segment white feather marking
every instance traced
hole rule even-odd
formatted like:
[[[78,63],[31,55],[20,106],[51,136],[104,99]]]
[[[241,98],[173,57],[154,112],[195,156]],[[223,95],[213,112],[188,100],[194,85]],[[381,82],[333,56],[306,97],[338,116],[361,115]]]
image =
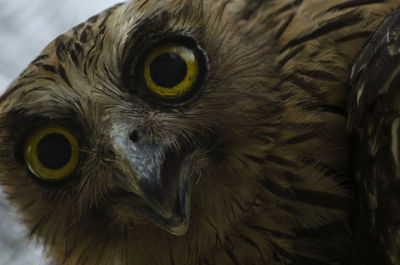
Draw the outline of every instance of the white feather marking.
[[[364,92],[364,87],[363,83],[359,89],[358,88],[357,95],[357,106],[359,106],[360,99],[362,96]]]
[[[398,118],[394,120],[394,121],[392,124],[392,140],[391,147],[392,153],[395,163],[398,171],[400,167],[399,157],[398,140],[398,131],[400,123],[400,119]]]

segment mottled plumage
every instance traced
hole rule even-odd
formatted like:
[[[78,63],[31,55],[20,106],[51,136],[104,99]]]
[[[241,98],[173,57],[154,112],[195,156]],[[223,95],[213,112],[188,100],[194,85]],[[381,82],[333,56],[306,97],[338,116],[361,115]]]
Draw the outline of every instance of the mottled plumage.
[[[153,265],[191,265],[376,264],[386,258],[384,253],[371,251],[377,249],[373,236],[365,241],[358,232],[355,181],[351,165],[352,138],[347,129],[346,101],[348,96],[351,67],[360,49],[386,16],[394,10],[400,0],[374,1],[325,0],[233,1],[173,1],[137,0],[114,6],[65,33],[49,44],[0,98],[0,182],[10,201],[18,210],[33,239],[43,243],[47,253],[56,265],[121,265],[130,264]],[[164,98],[151,92],[143,80],[145,56],[165,42],[181,44],[193,51],[199,62],[198,87],[180,99]],[[55,182],[38,178],[28,165],[26,148],[33,134],[53,123],[69,130],[79,143],[79,159],[76,169],[63,180]]]
[[[359,229],[354,232],[363,242],[375,242],[373,253],[379,253],[375,263],[381,262],[385,264],[400,264],[400,214],[399,180],[400,174],[399,143],[398,139],[399,131],[399,118],[398,89],[400,84],[399,75],[399,53],[400,41],[398,32],[400,28],[400,7],[395,12],[386,18],[362,50],[354,63],[351,74],[351,90],[349,94],[348,112],[349,116],[349,126],[355,139],[352,172],[356,179],[355,183],[357,214],[353,221]]]

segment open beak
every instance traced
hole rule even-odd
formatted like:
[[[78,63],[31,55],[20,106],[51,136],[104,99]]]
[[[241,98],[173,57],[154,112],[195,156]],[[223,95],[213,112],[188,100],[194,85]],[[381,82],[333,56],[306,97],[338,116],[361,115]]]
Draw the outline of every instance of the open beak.
[[[133,142],[126,136],[117,133],[111,136],[114,148],[122,160],[123,170],[126,175],[118,176],[118,182],[121,189],[140,197],[143,203],[138,207],[136,203],[132,202],[136,210],[153,221],[158,226],[175,235],[182,235],[186,233],[189,224],[190,208],[190,196],[192,183],[192,179],[189,173],[190,169],[190,162],[188,158],[189,150],[185,145],[179,146],[178,150],[174,150],[165,145],[156,143],[137,143]]]

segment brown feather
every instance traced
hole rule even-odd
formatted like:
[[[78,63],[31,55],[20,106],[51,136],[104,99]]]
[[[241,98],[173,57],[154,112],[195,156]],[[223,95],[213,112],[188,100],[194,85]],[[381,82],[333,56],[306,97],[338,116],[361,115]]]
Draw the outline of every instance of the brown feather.
[[[43,243],[47,254],[58,265],[121,265],[130,264],[153,265],[247,264],[251,265],[316,264],[345,264],[353,239],[349,230],[352,176],[348,176],[349,140],[346,130],[345,104],[351,64],[368,37],[400,1],[298,0],[260,1],[173,1],[137,0],[115,6],[93,17],[62,35],[46,47],[42,53],[20,76],[0,99],[0,181],[10,201],[19,211],[32,239]],[[193,161],[190,173],[196,176],[192,197],[190,227],[185,235],[177,237],[159,228],[138,212],[117,202],[118,182],[125,166],[110,143],[110,131],[115,120],[136,125],[143,132],[142,139],[176,146],[179,138],[183,138],[198,147],[189,157]],[[187,106],[166,109],[145,100],[127,87],[124,78],[130,66],[155,37],[166,33],[178,33],[192,36],[206,52],[209,60],[210,76],[200,97]],[[22,140],[34,127],[49,122],[58,122],[75,130],[81,142],[81,160],[72,180],[60,188],[46,188],[33,181],[17,154]],[[201,142],[204,137],[208,139],[208,145]]]

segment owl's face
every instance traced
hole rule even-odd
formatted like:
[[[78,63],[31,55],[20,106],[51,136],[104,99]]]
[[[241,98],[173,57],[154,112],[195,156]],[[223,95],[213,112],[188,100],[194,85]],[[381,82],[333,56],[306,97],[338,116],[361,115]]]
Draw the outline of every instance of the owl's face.
[[[84,242],[82,248],[90,246],[90,242],[107,238],[116,244],[154,243],[171,238],[169,234],[184,235],[188,238],[200,238],[200,232],[204,242],[215,240],[216,234],[229,228],[243,216],[243,210],[254,201],[258,185],[257,176],[261,171],[261,164],[244,162],[249,158],[256,161],[273,142],[255,138],[277,119],[278,105],[265,91],[273,86],[270,55],[273,51],[267,43],[248,43],[240,32],[240,27],[229,20],[233,7],[200,1],[132,1],[107,10],[59,37],[44,50],[9,88],[0,100],[1,120],[1,167],[0,180],[10,200],[21,212],[24,220],[33,235],[37,236],[50,246],[63,251],[73,251],[72,242]],[[158,235],[150,240],[152,234]],[[274,129],[270,127],[270,136]]]

